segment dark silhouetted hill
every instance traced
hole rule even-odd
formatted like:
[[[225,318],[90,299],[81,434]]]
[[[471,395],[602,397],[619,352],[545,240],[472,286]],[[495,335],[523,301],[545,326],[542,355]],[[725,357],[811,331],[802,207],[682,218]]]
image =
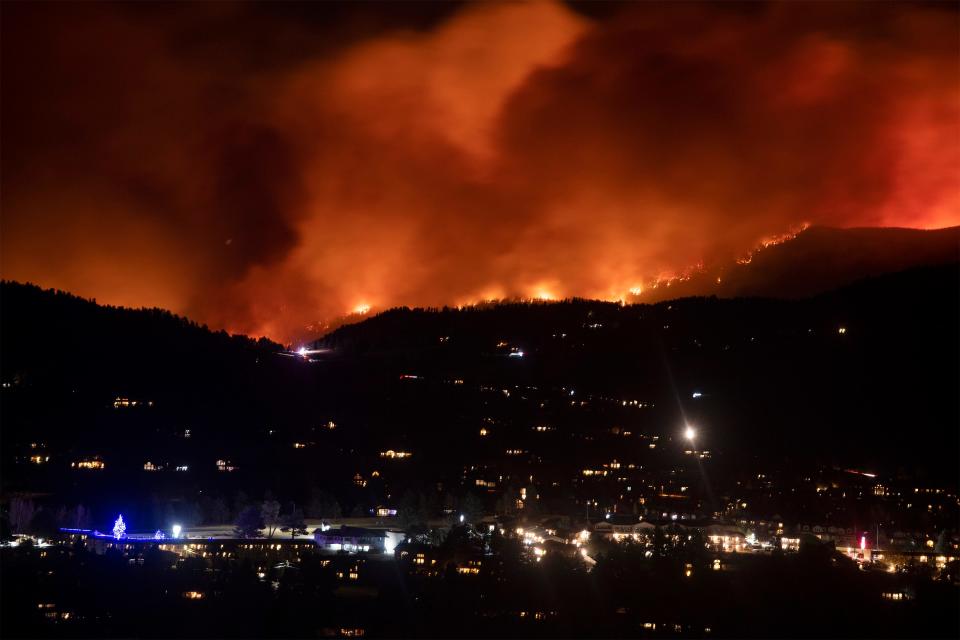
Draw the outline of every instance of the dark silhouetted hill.
[[[781,460],[780,456],[793,454],[833,456],[889,469],[923,467],[926,473],[955,476],[958,429],[960,267],[955,263],[874,277],[809,298],[791,300],[755,298],[689,298],[648,305],[626,305],[578,300],[556,303],[523,303],[441,310],[395,309],[331,333],[319,343],[334,349],[339,357],[367,363],[372,369],[430,377],[464,378],[504,386],[515,384],[575,388],[579,393],[654,400],[658,405],[650,420],[653,432],[670,432],[687,417],[709,426],[717,437],[715,445]],[[523,358],[508,356],[511,349],[523,350]],[[692,392],[702,392],[702,400],[691,401]]]
[[[750,256],[747,263],[732,262],[692,274],[689,280],[674,281],[670,287],[663,286],[643,292],[641,301],[652,302],[694,295],[716,295],[722,297],[738,297],[751,296],[789,298],[805,297],[837,288],[864,278],[902,271],[914,267],[948,264],[960,261],[960,227],[931,230],[896,228],[847,228],[811,227],[789,240],[759,249]]]
[[[134,309],[106,306],[58,290],[45,290],[30,284],[3,282],[0,286],[0,345],[3,355],[0,371],[4,381],[19,380],[25,383],[38,379],[74,386],[101,384],[114,387],[117,393],[134,394],[170,385],[171,369],[176,370],[175,379],[190,379],[204,375],[219,375],[282,349],[265,339],[253,340],[244,336],[230,336],[225,331],[215,332],[163,309]]]
[[[188,460],[215,475],[214,460],[223,455],[238,463],[250,485],[295,490],[323,478],[349,486],[356,471],[379,465],[379,450],[404,447],[416,452],[416,464],[407,468],[421,479],[456,477],[474,459],[500,460],[506,448],[530,448],[546,468],[576,470],[585,454],[605,461],[625,454],[623,440],[610,441],[611,425],[669,439],[688,420],[700,429],[703,446],[716,451],[714,470],[825,463],[952,480],[957,476],[960,299],[960,271],[956,262],[869,278],[813,297],[793,299],[697,297],[632,306],[582,300],[433,310],[395,309],[333,332],[319,342],[332,350],[313,363],[277,354],[280,346],[212,332],[162,311],[105,308],[69,295],[4,282],[0,331],[4,456],[42,437],[62,459],[91,451],[124,462],[141,476],[144,460]],[[547,420],[568,436],[539,451],[530,427]],[[115,411],[111,404],[118,395],[156,402],[148,412]],[[619,410],[620,399],[638,399],[650,405],[643,412]],[[495,436],[477,441],[478,425],[495,418]],[[294,449],[293,442],[315,442],[306,450]],[[190,441],[180,437],[186,427],[193,431]]]
[[[221,438],[226,434],[238,441],[251,431],[283,415],[280,410],[308,394],[298,384],[306,381],[299,369],[277,354],[281,347],[270,342],[214,331],[164,310],[108,307],[59,291],[41,289],[32,285],[4,281],[0,287],[0,378],[3,384],[3,437],[5,444],[31,437],[63,443],[78,450],[99,447],[102,439],[115,442],[120,431],[124,438],[146,442],[154,432],[174,433],[190,427],[198,437]],[[119,397],[153,403],[153,409],[138,416],[132,428],[119,424],[112,402]]]

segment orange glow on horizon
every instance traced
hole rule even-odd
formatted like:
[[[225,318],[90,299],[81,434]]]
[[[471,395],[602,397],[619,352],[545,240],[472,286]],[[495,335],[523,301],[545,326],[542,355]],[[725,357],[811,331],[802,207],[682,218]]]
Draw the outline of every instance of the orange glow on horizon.
[[[323,2],[314,8],[325,20],[303,20],[229,3],[225,31],[196,39],[212,7],[193,3],[167,19],[105,3],[81,3],[66,10],[48,3],[14,3],[4,9],[4,139],[0,276],[71,291],[109,305],[164,307],[209,326],[290,343],[318,336],[337,324],[392,307],[474,306],[497,300],[556,300],[579,297],[634,303],[683,294],[722,295],[763,252],[809,226],[897,226],[926,229],[960,225],[960,80],[954,66],[960,39],[944,8],[922,4],[769,3],[747,11],[723,4],[630,3],[604,17],[555,1],[390,8],[371,25],[328,16]],[[248,55],[254,45],[271,53],[255,64]]]

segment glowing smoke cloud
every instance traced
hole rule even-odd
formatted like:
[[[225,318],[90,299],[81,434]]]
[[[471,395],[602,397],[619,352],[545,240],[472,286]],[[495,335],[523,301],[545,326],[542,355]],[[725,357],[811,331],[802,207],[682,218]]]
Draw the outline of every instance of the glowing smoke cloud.
[[[947,5],[790,2],[783,4],[717,5],[629,3],[603,17],[589,17],[552,3],[485,3],[465,6],[188,4],[163,13],[132,5],[20,3],[3,9],[2,276],[66,289],[113,304],[163,306],[216,326],[290,341],[322,331],[325,320],[397,305],[458,304],[511,296],[554,298],[576,295],[616,300],[694,265],[746,255],[761,240],[803,224],[939,227],[960,223],[960,81],[956,72],[956,11]]]

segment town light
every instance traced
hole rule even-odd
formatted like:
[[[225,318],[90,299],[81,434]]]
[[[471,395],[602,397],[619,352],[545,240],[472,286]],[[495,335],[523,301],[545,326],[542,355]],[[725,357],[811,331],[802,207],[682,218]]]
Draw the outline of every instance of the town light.
[[[684,437],[688,440],[692,441],[695,437],[696,433],[692,427],[688,425],[685,429],[684,433]]]
[[[173,538],[177,539],[180,538],[180,533],[181,535],[182,528],[180,524],[174,524],[172,527],[172,532]]]
[[[114,538],[118,540],[126,536],[126,526],[121,514],[118,517],[114,524],[113,531]]]

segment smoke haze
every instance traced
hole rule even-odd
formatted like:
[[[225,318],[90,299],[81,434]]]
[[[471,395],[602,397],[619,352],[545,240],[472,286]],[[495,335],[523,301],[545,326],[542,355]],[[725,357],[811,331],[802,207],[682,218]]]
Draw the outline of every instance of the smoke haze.
[[[878,3],[689,4],[570,5],[539,3],[179,4],[7,3],[3,7],[2,275],[128,306],[161,306],[217,327],[287,341],[316,334],[339,316],[369,307],[458,304],[514,296],[622,298],[638,287],[696,264],[729,259],[798,225],[943,227],[960,223],[960,94],[958,12],[946,5]]]

